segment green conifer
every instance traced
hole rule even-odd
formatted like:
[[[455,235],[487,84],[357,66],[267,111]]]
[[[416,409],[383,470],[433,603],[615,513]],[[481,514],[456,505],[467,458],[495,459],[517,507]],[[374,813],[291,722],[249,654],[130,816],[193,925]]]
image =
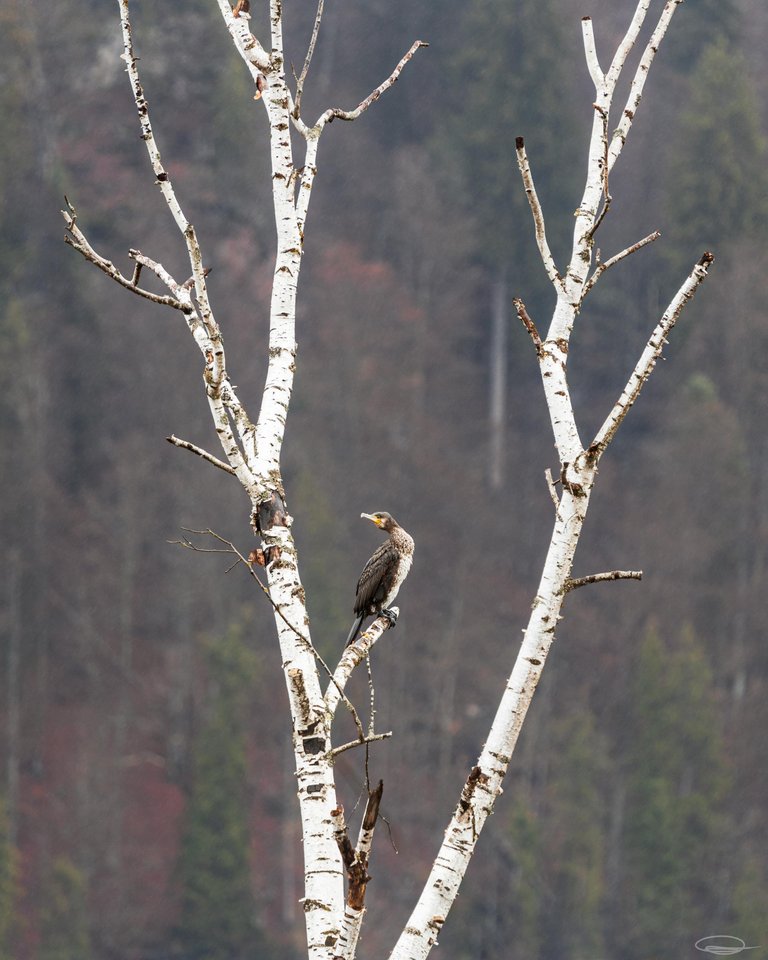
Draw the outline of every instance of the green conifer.
[[[531,217],[516,161],[515,137],[524,136],[540,198],[548,215],[548,232],[556,260],[571,227],[570,213],[574,205],[573,180],[572,123],[563,100],[568,88],[563,67],[569,39],[558,4],[550,0],[522,0],[512,5],[501,0],[482,0],[468,5],[456,35],[461,41],[451,62],[446,88],[451,91],[453,104],[441,138],[441,163],[455,163],[464,202],[476,221],[478,242],[475,257],[495,275],[509,264],[514,265],[515,275],[509,279],[517,291],[524,277],[526,302],[549,289],[534,241]]]
[[[768,175],[766,141],[760,129],[759,113],[745,58],[721,36],[703,51],[690,78],[686,107],[681,116],[675,150],[671,158],[668,184],[673,185],[667,206],[668,222],[665,226],[671,267],[678,270],[694,262],[703,249],[710,249],[725,255],[737,242],[765,236],[768,210]]]
[[[181,916],[177,937],[185,960],[253,960],[264,955],[256,920],[250,872],[249,843],[249,819],[245,727],[245,707],[255,672],[255,657],[246,645],[240,629],[232,628],[224,637],[209,642],[206,654],[209,677],[209,692],[206,715],[193,748],[193,781],[184,823],[179,869],[181,888]]]
[[[723,825],[721,809],[726,784],[722,746],[711,673],[693,629],[685,628],[669,647],[652,625],[638,649],[632,681],[630,727],[631,734],[626,755],[627,800],[623,836],[624,869],[623,878],[622,956],[630,960],[641,960],[664,955],[679,955],[709,931],[718,903],[717,874]]]
[[[605,768],[605,753],[590,713],[586,710],[561,720],[555,731],[551,778],[548,787],[547,822],[552,826],[546,833],[544,862],[552,898],[552,909],[542,916],[541,936],[545,944],[544,955],[563,958],[596,957],[603,955],[603,925],[601,911],[604,889],[604,849],[605,817],[598,786]]]

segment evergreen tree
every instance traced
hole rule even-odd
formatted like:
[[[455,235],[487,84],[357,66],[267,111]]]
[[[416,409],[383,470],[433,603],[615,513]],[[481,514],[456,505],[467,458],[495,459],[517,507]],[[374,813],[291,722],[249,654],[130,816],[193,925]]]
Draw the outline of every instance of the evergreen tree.
[[[38,955],[39,960],[87,960],[91,955],[86,902],[86,885],[81,871],[65,856],[54,861],[48,875],[43,884],[43,901],[40,919],[40,947]]]
[[[655,474],[649,483],[661,485],[667,509],[650,535],[668,534],[679,542],[672,556],[659,560],[658,573],[675,580],[676,589],[667,602],[667,612],[678,618],[677,622],[691,621],[697,632],[697,637],[712,657],[724,658],[722,677],[729,677],[732,667],[734,610],[733,600],[745,551],[745,528],[749,522],[743,511],[753,509],[745,495],[749,482],[749,444],[744,435],[745,417],[738,415],[729,402],[731,398],[703,373],[697,372],[686,378],[671,397],[671,408],[677,411],[645,457]],[[697,477],[697,496],[691,496],[691,477]],[[684,469],[673,467],[677,459],[686,465]]]
[[[545,852],[551,907],[541,915],[541,935],[544,945],[543,956],[554,956],[563,959],[602,955],[603,942],[601,909],[604,887],[604,814],[598,785],[605,767],[604,754],[591,714],[586,710],[565,718],[555,730],[552,773],[548,791],[547,821],[552,825],[546,832]]]
[[[540,861],[542,850],[541,829],[533,813],[524,801],[518,801],[513,806],[509,828],[510,858],[509,869],[510,883],[506,917],[505,943],[511,946],[510,957],[521,960],[537,956],[542,938],[540,928],[542,889]]]
[[[655,956],[679,954],[709,930],[720,900],[715,886],[723,824],[720,810],[725,788],[724,766],[712,678],[701,647],[690,628],[685,628],[670,649],[652,626],[639,647],[632,680],[630,728],[631,736],[626,755],[627,801],[623,835],[624,871],[624,911],[621,921],[622,955],[631,960],[649,960]]]
[[[690,74],[704,50],[715,36],[733,47],[740,44],[743,22],[742,10],[738,9],[733,0],[697,0],[686,9],[685,29],[672,29],[665,38],[664,44],[666,61],[674,64],[677,71],[685,76]]]
[[[768,886],[763,865],[753,856],[747,856],[741,864],[733,889],[731,900],[732,923],[729,927],[733,934],[743,939],[748,946],[761,946],[768,943]]]
[[[563,67],[568,45],[562,14],[554,0],[522,0],[514,5],[498,0],[478,0],[467,6],[456,36],[461,41],[450,62],[447,87],[456,94],[446,125],[447,143],[441,139],[440,147],[451,148],[461,174],[466,203],[479,224],[477,258],[495,273],[503,266],[513,263],[517,275],[526,277],[526,288],[538,272],[544,275],[532,237],[531,218],[516,161],[514,137],[524,135],[541,199],[549,215],[548,224],[551,233],[569,224],[574,198],[569,192],[570,178],[562,173],[571,168],[562,152],[572,130],[562,102],[567,88]],[[539,290],[548,283],[545,276]]]
[[[264,955],[256,924],[249,863],[248,800],[245,725],[245,707],[255,673],[255,658],[244,642],[241,630],[233,628],[222,638],[211,641],[207,646],[206,655],[210,686],[206,714],[193,749],[193,782],[185,817],[179,868],[181,887],[181,920],[177,936],[184,960],[253,960]]]
[[[556,262],[562,267],[572,225],[571,213],[577,201],[575,147],[566,76],[572,41],[577,37],[577,21],[570,32],[557,0],[521,0],[513,5],[502,0],[477,0],[464,6],[453,34],[455,46],[446,56],[443,83],[449,106],[432,142],[433,164],[445,191],[456,198],[456,205],[463,213],[471,240],[469,257],[480,267],[486,286],[483,308],[488,310],[489,325],[474,323],[477,341],[471,351],[484,363],[491,352],[508,352],[512,389],[523,391],[532,381],[530,358],[523,350],[509,350],[487,332],[490,327],[499,333],[510,321],[501,322],[500,311],[508,316],[512,296],[523,296],[533,317],[542,317],[552,308],[553,294],[535,243],[531,216],[516,160],[515,137],[524,136],[538,192],[547,217],[547,234]],[[502,305],[491,319],[494,295]]]
[[[566,66],[578,28],[576,17],[569,25],[557,0],[472,0],[458,13],[452,48],[445,57],[442,88],[448,107],[432,141],[433,164],[444,192],[453,197],[467,222],[471,261],[479,273],[485,294],[472,300],[487,317],[485,324],[477,316],[471,326],[476,342],[463,345],[463,354],[482,364],[489,363],[493,410],[488,426],[490,440],[488,472],[494,488],[504,481],[507,380],[515,404],[537,376],[527,351],[507,347],[512,297],[522,295],[533,317],[542,319],[551,311],[554,297],[535,242],[532,220],[516,159],[515,138],[523,135],[540,199],[547,218],[547,235],[556,263],[562,268],[572,222],[571,213],[578,201],[574,181],[576,140],[569,111]],[[522,338],[519,323],[510,327]]]
[[[704,50],[690,79],[685,109],[680,118],[676,149],[671,158],[668,180],[671,191],[667,207],[668,221],[664,228],[670,242],[670,267],[678,271],[695,260],[704,248],[726,254],[738,240],[765,238],[768,209],[768,171],[766,167],[766,141],[760,129],[758,108],[744,57],[720,36]]]

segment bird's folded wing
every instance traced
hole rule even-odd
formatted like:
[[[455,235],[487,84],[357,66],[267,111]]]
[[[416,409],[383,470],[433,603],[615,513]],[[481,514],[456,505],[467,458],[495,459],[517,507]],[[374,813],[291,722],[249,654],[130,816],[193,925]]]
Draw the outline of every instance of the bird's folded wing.
[[[380,603],[385,599],[387,592],[387,585],[399,560],[399,553],[389,539],[381,545],[366,564],[363,570],[357,585],[355,610],[358,614],[367,610],[372,603]]]

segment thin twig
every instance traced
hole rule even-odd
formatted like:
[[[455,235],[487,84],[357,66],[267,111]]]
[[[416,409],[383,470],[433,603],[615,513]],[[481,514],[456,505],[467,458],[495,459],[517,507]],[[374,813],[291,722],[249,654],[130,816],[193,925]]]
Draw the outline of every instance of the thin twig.
[[[560,502],[557,493],[554,479],[550,468],[546,468],[545,472],[545,476],[550,496],[555,507],[556,511],[560,508]]]
[[[207,396],[216,430],[225,453],[238,478],[251,498],[256,497],[256,479],[251,469],[253,428],[241,407],[226,373],[226,365],[222,336],[210,305],[201,251],[194,227],[187,219],[178,200],[169,174],[163,165],[150,120],[149,107],[140,78],[133,43],[128,0],[119,0],[120,15],[124,49],[121,59],[125,62],[140,123],[141,133],[156,180],[176,224],[184,239],[194,280],[194,307],[191,291],[184,291],[184,296],[189,298],[189,306],[184,309],[188,326],[206,361],[204,374]],[[246,448],[245,454],[235,438],[229,413],[233,416],[242,442]],[[226,4],[230,21],[234,24],[244,22],[241,17],[233,18],[231,8]],[[146,266],[151,262],[142,259]]]
[[[563,279],[557,268],[546,238],[545,224],[543,212],[535,187],[524,143],[524,137],[517,137],[515,142],[517,159],[526,194],[534,221],[536,241],[546,272],[551,281],[559,292],[564,292]]]
[[[641,30],[652,0],[640,0],[634,14],[631,22],[625,34],[616,51],[606,76],[607,80],[611,86],[615,86],[627,58]]]
[[[385,93],[396,82],[405,66],[412,58],[419,48],[430,46],[427,42],[417,40],[396,66],[391,75],[354,109],[349,111],[338,108],[329,108],[321,115],[316,124],[316,128],[321,128],[336,118],[346,121],[354,121]]]
[[[227,550],[213,550],[199,547],[186,538],[182,541],[171,541],[196,552],[215,553],[229,553],[238,557],[238,562],[242,562],[251,576],[269,601],[275,612],[295,635],[299,641],[305,645],[328,676],[331,684],[337,688],[339,696],[349,711],[358,732],[359,738],[358,742],[364,742],[365,733],[356,709],[337,682],[334,674],[312,643],[301,631],[288,620],[282,610],[274,601],[268,586],[261,579],[255,571],[252,564],[237,548],[233,543],[209,528],[204,530],[199,530],[188,528],[182,528],[185,532],[203,536],[209,536],[226,546]]]
[[[205,548],[194,544],[189,538],[185,537],[179,540],[172,540],[166,541],[172,545],[178,545],[196,552],[210,554],[221,554],[232,555],[232,550],[223,548]],[[238,564],[241,562],[239,559],[235,562]]]
[[[293,111],[294,119],[298,119],[300,115],[301,100],[305,81],[312,59],[323,15],[324,0],[318,0],[318,4],[313,29],[303,67],[300,75],[297,79],[296,86],[296,93]]]
[[[191,307],[174,296],[157,294],[136,285],[138,281],[138,274],[135,269],[132,278],[125,277],[118,268],[110,261],[98,254],[88,241],[84,234],[77,225],[77,217],[74,207],[66,200],[69,210],[61,210],[66,224],[67,232],[64,237],[65,242],[79,252],[88,261],[92,263],[120,285],[132,292],[142,297],[158,304],[165,305],[184,312],[188,311]]]
[[[567,580],[564,587],[564,592],[566,593],[586,585],[601,582],[606,582],[624,579],[642,580],[643,575],[642,571],[627,571],[615,570],[586,576],[578,578],[572,578]]]
[[[523,301],[519,298],[513,298],[513,304],[516,309],[518,316],[529,333],[534,344],[538,356],[542,356],[543,344],[541,338],[534,322],[530,317]]]
[[[170,443],[180,448],[185,449],[193,453],[222,470],[232,475],[236,476],[235,470],[230,466],[191,442],[183,440],[173,435],[165,438]]]
[[[327,124],[337,117],[347,121],[355,120],[388,89],[396,82],[405,65],[413,56],[418,48],[429,46],[426,42],[416,41],[397,65],[389,77],[352,111],[346,111],[340,108],[330,108],[322,113],[313,127],[308,126],[299,115],[297,106],[293,104],[290,91],[286,86],[290,116],[294,125],[306,142],[305,162],[302,169],[300,183],[295,199],[295,207],[299,232],[303,236],[308,206],[317,169],[316,160],[320,135]]]
[[[628,247],[602,263],[598,264],[590,278],[584,286],[580,299],[581,303],[587,294],[605,272],[625,258],[658,239],[661,235],[660,231],[654,231],[654,232]]]
[[[335,757],[339,754],[347,751],[356,747],[391,738],[394,732],[390,731],[382,734],[368,734],[362,739],[354,740],[332,749],[330,753],[330,757]]]
[[[185,240],[195,281],[195,294],[201,310],[202,320],[211,338],[220,334],[209,304],[201,255],[194,227],[187,219],[176,196],[170,176],[162,163],[149,116],[149,107],[138,72],[138,60],[134,51],[129,9],[129,0],[120,0],[119,4],[124,47],[124,53],[120,56],[126,65],[139,118],[142,134],[156,181],[167,203],[178,228]]]
[[[607,146],[607,130],[612,100],[621,71],[643,25],[651,0],[639,0],[634,16],[601,82],[595,88],[596,95],[595,112],[590,141],[587,177],[583,195],[576,212],[576,226],[570,262],[565,272],[570,292],[574,290],[573,283],[581,285],[585,282],[591,261],[594,234],[607,214],[610,204],[606,178],[612,164]],[[553,321],[548,337],[568,343],[573,324],[569,311],[562,310]],[[591,28],[588,22],[583,22],[586,55],[590,72],[596,76],[597,64],[591,58],[593,54]],[[600,198],[598,191],[603,194],[604,202],[598,217]],[[575,442],[575,431],[571,424],[570,431]],[[577,309],[579,301],[577,297],[573,305]]]

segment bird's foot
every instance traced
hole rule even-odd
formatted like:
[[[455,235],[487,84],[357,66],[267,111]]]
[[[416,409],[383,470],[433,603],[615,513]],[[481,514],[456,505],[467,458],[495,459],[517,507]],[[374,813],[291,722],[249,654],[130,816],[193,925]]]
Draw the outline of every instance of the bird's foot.
[[[392,608],[385,608],[381,610],[380,615],[385,617],[389,622],[391,628],[395,628],[399,615],[399,610],[396,606]]]

